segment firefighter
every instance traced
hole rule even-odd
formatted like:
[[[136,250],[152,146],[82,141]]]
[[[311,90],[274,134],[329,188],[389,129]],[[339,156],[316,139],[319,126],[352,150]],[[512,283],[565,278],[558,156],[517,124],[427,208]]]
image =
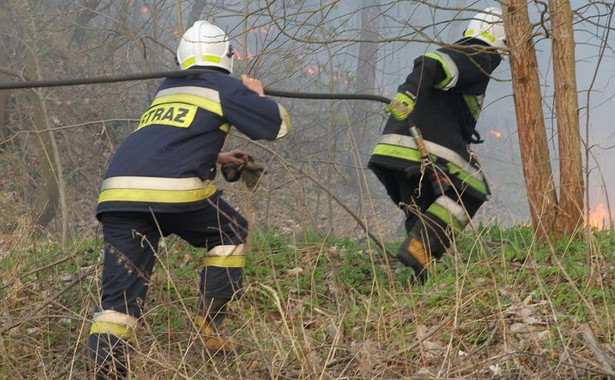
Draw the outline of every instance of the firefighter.
[[[464,228],[490,194],[487,182],[470,144],[483,142],[475,129],[491,73],[499,66],[506,47],[506,37],[500,9],[488,8],[474,16],[461,39],[450,45],[415,58],[413,69],[385,109],[390,115],[379,141],[373,150],[368,165],[385,187],[389,196],[405,213],[405,227],[407,235],[397,254],[400,261],[413,269],[417,281],[421,283],[426,280],[435,260],[440,259],[450,245],[454,236]],[[421,151],[423,145],[428,154],[425,158]],[[411,133],[411,127],[418,129],[416,134]]]
[[[183,34],[177,50],[177,59],[181,70],[210,69],[205,73],[163,79],[149,108],[144,112],[136,129],[118,148],[110,162],[101,187],[96,214],[102,225],[104,241],[104,253],[100,304],[94,312],[88,340],[89,364],[99,376],[122,377],[129,373],[128,355],[138,341],[135,330],[143,308],[160,238],[174,233],[194,246],[204,248],[206,253],[200,275],[200,305],[194,322],[203,334],[205,345],[209,352],[227,351],[234,348],[215,332],[224,317],[227,304],[240,296],[248,225],[247,220],[225,201],[213,182],[217,165],[235,164],[240,166],[248,163],[248,153],[241,150],[221,152],[231,125],[253,140],[274,140],[285,136],[292,127],[286,109],[265,95],[261,81],[243,75],[240,81],[232,77],[234,53],[228,38],[222,29],[205,21],[197,21]]]

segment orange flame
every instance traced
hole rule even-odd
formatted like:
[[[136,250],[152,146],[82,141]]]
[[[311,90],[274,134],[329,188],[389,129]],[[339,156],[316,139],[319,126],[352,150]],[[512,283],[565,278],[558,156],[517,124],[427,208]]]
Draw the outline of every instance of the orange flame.
[[[150,11],[149,7],[147,5],[143,5],[140,10],[141,14],[145,16],[149,16],[151,12]]]
[[[307,66],[306,71],[309,75],[313,75],[317,73],[317,68],[312,67],[308,67]]]
[[[589,215],[589,220],[585,224],[594,229],[599,230],[604,230],[610,225],[611,221],[611,216],[609,212],[606,208],[603,203],[598,203],[594,209],[590,208]]]
[[[494,130],[490,130],[490,134],[494,136],[498,139],[500,139],[502,134],[500,131]]]
[[[244,57],[239,51],[235,50],[234,51],[235,59],[240,60],[252,60],[255,58],[254,55],[249,52],[247,52],[247,56]]]

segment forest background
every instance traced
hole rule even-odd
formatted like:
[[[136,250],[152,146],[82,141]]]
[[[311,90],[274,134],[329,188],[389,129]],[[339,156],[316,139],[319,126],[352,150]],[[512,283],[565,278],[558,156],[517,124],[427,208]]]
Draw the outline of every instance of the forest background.
[[[489,6],[506,5],[495,1],[315,1],[205,1],[84,0],[6,1],[0,2],[0,76],[2,82],[108,76],[176,69],[175,50],[179,35],[196,19],[207,19],[228,31],[237,52],[235,74],[245,73],[261,79],[267,88],[285,91],[376,94],[391,98],[409,71],[415,57],[459,38],[473,14]],[[3,291],[15,295],[33,283],[31,272],[70,257],[79,269],[95,263],[101,230],[93,215],[99,184],[110,156],[132,130],[153,96],[159,80],[140,81],[0,92],[0,256],[3,261]],[[289,109],[295,127],[290,136],[276,143],[251,143],[240,135],[230,137],[227,148],[244,148],[267,165],[267,174],[255,193],[247,193],[241,186],[217,181],[227,195],[250,219],[257,233],[272,240],[283,237],[286,245],[307,241],[327,247],[330,239],[349,239],[363,242],[365,252],[379,252],[366,237],[365,228],[383,242],[394,242],[402,237],[401,215],[365,164],[386,120],[383,105],[377,102],[275,98]],[[609,200],[615,190],[615,179],[607,169],[613,160],[613,78],[615,74],[612,29],[613,3],[597,1],[573,1],[577,84],[587,200],[585,224],[604,230],[611,227]],[[492,76],[478,128],[486,143],[474,146],[491,185],[492,199],[481,209],[469,231],[472,241],[498,231],[519,228],[522,240],[532,246],[532,239],[523,228],[530,216],[524,182],[509,61],[504,61]],[[540,110],[544,116],[549,151],[557,158],[555,104],[548,4],[541,1],[527,1],[543,96]],[[7,307],[0,333],[15,331],[28,332],[27,319],[18,307]],[[583,247],[572,261],[594,261]],[[75,312],[79,321],[87,321],[87,312]],[[606,341],[612,340],[610,325],[604,329]],[[504,319],[506,307],[493,313]],[[493,362],[481,362],[486,374]],[[595,366],[608,373],[610,367],[603,364]],[[49,294],[38,301],[48,306]],[[75,272],[64,267],[57,275]],[[34,261],[33,251],[45,258]],[[458,276],[453,278],[454,289],[458,289]],[[554,178],[559,178],[554,158]],[[14,265],[21,260],[31,266]]]

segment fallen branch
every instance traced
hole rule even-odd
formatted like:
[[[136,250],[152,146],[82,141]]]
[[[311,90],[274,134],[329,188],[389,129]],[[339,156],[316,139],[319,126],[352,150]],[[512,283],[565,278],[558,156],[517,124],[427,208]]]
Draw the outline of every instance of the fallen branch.
[[[598,361],[602,366],[603,371],[611,377],[615,377],[615,371],[613,371],[613,364],[615,364],[615,360],[611,357],[601,348],[594,335],[591,329],[587,324],[582,324],[582,334],[584,339],[588,346],[592,351]]]

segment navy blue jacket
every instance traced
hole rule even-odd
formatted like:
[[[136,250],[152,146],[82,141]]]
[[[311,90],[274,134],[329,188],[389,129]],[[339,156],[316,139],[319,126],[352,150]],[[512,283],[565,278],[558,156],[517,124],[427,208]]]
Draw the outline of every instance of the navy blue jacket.
[[[136,130],[119,146],[108,167],[99,196],[97,215],[109,211],[178,212],[194,209],[206,203],[206,199],[216,191],[211,181],[215,177],[217,157],[232,126],[253,140],[273,140],[284,136],[291,129],[287,111],[270,98],[260,96],[246,87],[242,82],[224,73],[213,72],[204,74],[165,79],[161,84],[151,105],[144,113]]]

